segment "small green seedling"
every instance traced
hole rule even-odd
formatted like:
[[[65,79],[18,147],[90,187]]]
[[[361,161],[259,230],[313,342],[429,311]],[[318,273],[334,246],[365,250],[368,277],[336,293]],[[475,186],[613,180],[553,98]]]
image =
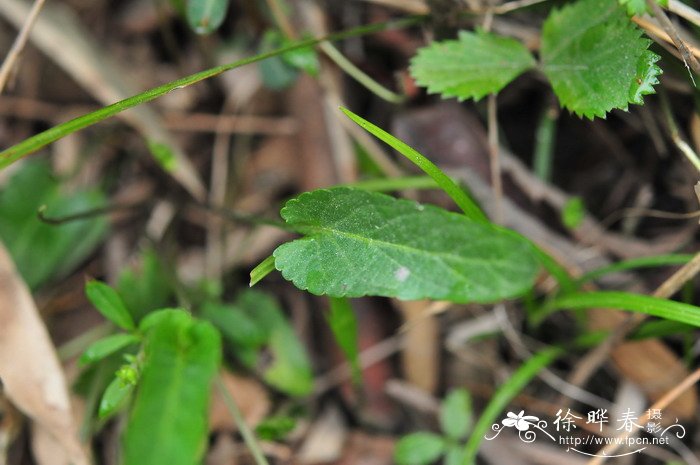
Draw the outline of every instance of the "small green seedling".
[[[459,465],[463,463],[464,455],[464,447],[462,443],[472,428],[472,411],[471,398],[467,390],[457,389],[448,394],[441,404],[439,416],[441,435],[427,432],[417,432],[405,436],[397,443],[394,455],[394,459],[398,465],[425,465],[431,463],[444,456],[446,465]]]

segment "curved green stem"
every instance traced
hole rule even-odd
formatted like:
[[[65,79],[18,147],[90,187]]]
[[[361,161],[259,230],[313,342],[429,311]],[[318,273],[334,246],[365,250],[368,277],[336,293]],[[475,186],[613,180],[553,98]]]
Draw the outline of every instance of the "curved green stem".
[[[295,50],[312,46],[327,41],[335,41],[347,38],[365,35],[392,28],[404,28],[418,23],[428,17],[424,15],[418,15],[404,18],[397,20],[363,26],[317,38],[302,40],[278,49],[205,70],[162,85],[58,125],[25,140],[0,152],[0,170],[28,155],[65,136],[109,118],[126,110],[155,99],[175,90],[189,86],[227,71],[249,64],[257,62]]]

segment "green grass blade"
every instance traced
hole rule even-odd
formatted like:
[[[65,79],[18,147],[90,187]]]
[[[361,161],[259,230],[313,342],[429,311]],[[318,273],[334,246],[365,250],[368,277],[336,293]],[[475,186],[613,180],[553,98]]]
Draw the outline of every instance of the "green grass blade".
[[[396,150],[433,178],[440,188],[452,198],[458,206],[462,209],[466,216],[475,221],[485,223],[489,222],[489,220],[474,201],[450,178],[432,162],[427,158],[405,143],[377,126],[373,124],[349,110],[345,108],[341,107],[341,111],[358,125],[372,134]]]
[[[683,265],[689,262],[695,256],[692,254],[667,254],[645,257],[635,258],[618,262],[607,266],[596,269],[586,273],[577,280],[577,284],[582,284],[596,279],[608,274],[635,269],[679,265]]]
[[[299,49],[316,45],[324,41],[334,41],[346,38],[365,35],[392,28],[401,28],[413,25],[423,20],[426,16],[421,15],[407,17],[402,19],[363,26],[329,35],[325,37],[302,40],[281,48],[249,57],[227,64],[211,68],[173,81],[154,88],[53,127],[47,130],[28,138],[21,142],[0,152],[0,170],[5,168],[16,161],[32,153],[61,138],[118,114],[126,110],[155,99],[175,90],[186,87],[242,66],[260,61]]]
[[[498,388],[479,418],[465,446],[463,465],[473,465],[481,443],[493,423],[497,422],[498,417],[512,399],[516,397],[527,384],[536,376],[538,372],[551,363],[557,358],[565,353],[564,349],[557,347],[549,347],[536,353],[518,368],[509,379]]]
[[[700,307],[670,300],[649,296],[622,292],[603,291],[599,292],[573,293],[556,298],[550,302],[534,317],[534,321],[540,321],[550,314],[558,310],[565,309],[611,308],[641,313],[695,326],[700,328]]]
[[[431,176],[406,176],[404,177],[368,179],[348,184],[344,186],[357,188],[365,190],[382,192],[409,189],[439,189],[440,187]]]

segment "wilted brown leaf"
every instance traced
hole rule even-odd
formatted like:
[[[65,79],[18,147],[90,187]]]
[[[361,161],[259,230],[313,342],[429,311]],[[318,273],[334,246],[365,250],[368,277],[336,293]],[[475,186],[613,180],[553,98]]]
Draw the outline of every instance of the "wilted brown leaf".
[[[0,373],[5,395],[15,406],[33,421],[33,444],[35,458],[40,465],[60,465],[64,464],[85,465],[89,463],[78,439],[71,412],[68,392],[62,370],[53,345],[36,307],[28,288],[17,272],[11,258],[0,242]]]

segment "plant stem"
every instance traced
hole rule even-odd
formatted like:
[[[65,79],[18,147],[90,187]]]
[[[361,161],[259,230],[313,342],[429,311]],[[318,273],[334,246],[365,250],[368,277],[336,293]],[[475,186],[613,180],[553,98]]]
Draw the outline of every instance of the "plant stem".
[[[391,103],[398,104],[405,101],[405,96],[396,93],[391,91],[380,84],[360,69],[349,60],[329,42],[322,42],[319,46],[324,53],[345,72],[370,91],[382,99]]]
[[[551,179],[552,163],[552,159],[556,129],[556,122],[558,115],[557,108],[553,106],[546,109],[541,118],[535,136],[535,143],[533,169],[535,175],[544,181],[548,183]]]
[[[335,41],[347,38],[366,35],[393,28],[403,28],[420,23],[426,19],[426,15],[417,15],[391,21],[366,25],[335,33],[322,37],[302,40],[278,49],[242,59],[231,63],[211,68],[170,82],[102,108],[96,111],[73,119],[35,135],[15,145],[0,152],[0,169],[5,168],[16,161],[65,136],[109,118],[128,109],[153,100],[177,89],[183,88],[213,77],[230,70],[243,66],[254,63],[298,49],[314,46],[325,41]]]
[[[223,399],[237,426],[257,465],[269,465],[252,431],[246,423],[241,411],[226,387],[220,375],[216,379],[217,386],[222,394]]]
[[[275,269],[275,259],[273,255],[269,256],[254,268],[250,273],[250,282],[249,286],[251,287],[255,285],[266,276]]]
[[[451,197],[454,201],[470,219],[483,223],[489,223],[489,220],[476,203],[449,177],[438,167],[423,155],[402,141],[375,125],[345,108],[341,107],[341,111],[357,124],[399,152],[422,170],[433,179],[444,192]]]

